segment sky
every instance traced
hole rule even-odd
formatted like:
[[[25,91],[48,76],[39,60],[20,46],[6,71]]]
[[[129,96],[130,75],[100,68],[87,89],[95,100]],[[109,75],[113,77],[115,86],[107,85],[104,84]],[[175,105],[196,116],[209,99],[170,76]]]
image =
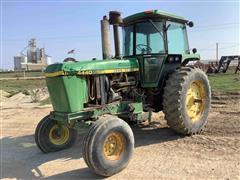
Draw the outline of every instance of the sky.
[[[196,48],[200,54],[202,59],[216,59],[216,43],[219,42],[219,57],[223,55],[240,55],[240,1],[181,1],[138,1],[134,0],[128,1],[90,1],[42,1],[21,1],[1,0],[1,68],[6,69],[13,69],[13,57],[19,54],[27,45],[29,38],[36,38],[38,47],[46,47],[46,53],[52,57],[52,62],[60,62],[68,56],[67,52],[75,48],[74,57],[78,60],[88,60],[93,58],[102,59],[101,42],[100,21],[102,17],[112,10],[116,10],[122,12],[123,17],[142,11],[154,9],[159,9],[171,13],[182,16],[194,22],[194,28],[188,28],[188,35],[190,48]]]

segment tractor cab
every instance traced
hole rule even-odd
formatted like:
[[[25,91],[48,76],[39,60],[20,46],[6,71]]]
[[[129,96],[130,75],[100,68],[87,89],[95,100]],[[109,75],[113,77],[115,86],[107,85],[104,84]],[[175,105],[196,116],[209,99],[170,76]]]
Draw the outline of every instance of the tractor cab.
[[[124,58],[128,58],[133,57],[137,58],[139,62],[140,68],[141,81],[142,87],[158,87],[162,73],[169,71],[169,65],[171,65],[171,69],[175,69],[176,67],[181,66],[182,56],[190,53],[187,36],[186,25],[192,26],[194,24],[181,17],[173,15],[157,10],[152,10],[139,13],[129,16],[123,19],[123,54]]]

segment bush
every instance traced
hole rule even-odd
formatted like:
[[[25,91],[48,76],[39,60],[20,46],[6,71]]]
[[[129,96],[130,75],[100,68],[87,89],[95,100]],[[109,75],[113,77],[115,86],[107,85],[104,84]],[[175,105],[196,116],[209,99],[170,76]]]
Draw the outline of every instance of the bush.
[[[31,94],[28,90],[24,89],[23,91],[22,89],[22,93],[25,95],[31,95]]]
[[[33,103],[39,102],[40,101],[40,97],[39,90],[31,90],[30,95]]]

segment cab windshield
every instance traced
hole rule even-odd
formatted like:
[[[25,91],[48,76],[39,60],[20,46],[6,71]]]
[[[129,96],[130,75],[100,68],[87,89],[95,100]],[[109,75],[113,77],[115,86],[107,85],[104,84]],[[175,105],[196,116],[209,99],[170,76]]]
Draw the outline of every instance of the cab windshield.
[[[133,25],[127,26],[123,28],[123,55],[126,56],[130,56],[134,54],[134,51],[136,55],[149,54],[164,54],[165,52],[164,44],[163,31],[163,26],[162,22],[154,22],[146,21],[148,22],[143,22],[135,24],[136,32],[136,43],[134,47],[134,27]]]

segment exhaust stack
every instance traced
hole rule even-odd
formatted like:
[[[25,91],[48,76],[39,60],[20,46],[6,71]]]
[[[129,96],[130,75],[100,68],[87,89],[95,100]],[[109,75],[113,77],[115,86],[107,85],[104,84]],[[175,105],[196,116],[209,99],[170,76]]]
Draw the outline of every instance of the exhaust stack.
[[[119,59],[121,58],[120,49],[120,43],[119,30],[119,26],[123,24],[123,19],[122,21],[121,13],[117,11],[110,11],[109,14],[109,22],[112,26],[113,25],[114,40],[115,52],[115,58]]]
[[[107,17],[108,16],[104,16],[102,20],[101,21],[101,29],[102,45],[102,53],[103,59],[110,59],[111,57],[111,52],[110,35],[110,28],[109,21]]]

